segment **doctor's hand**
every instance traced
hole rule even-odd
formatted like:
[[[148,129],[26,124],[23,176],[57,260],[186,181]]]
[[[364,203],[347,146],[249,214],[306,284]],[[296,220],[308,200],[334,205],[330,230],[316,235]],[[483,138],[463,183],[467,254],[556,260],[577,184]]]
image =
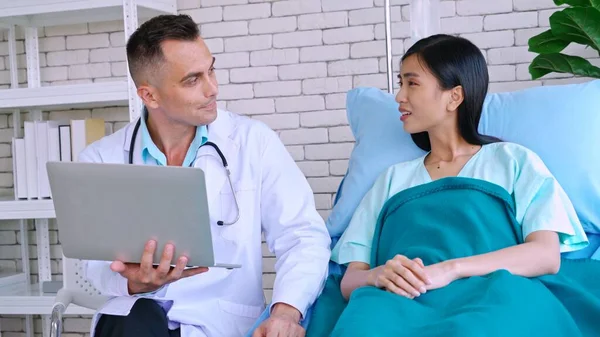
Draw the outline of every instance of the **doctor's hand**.
[[[301,316],[300,312],[295,308],[289,305],[282,303],[276,303],[273,307],[270,317],[261,324],[253,333],[252,337],[305,337],[305,331],[299,323]]]
[[[428,286],[431,282],[421,259],[417,258],[412,260],[402,255],[397,255],[392,259],[388,260],[384,265],[375,268],[371,270],[368,276],[367,283],[372,286],[385,289],[390,292],[412,299],[426,292]]]
[[[128,290],[130,295],[155,291],[167,284],[183,278],[199,274],[208,271],[207,267],[201,267],[185,269],[187,262],[187,258],[183,256],[178,259],[175,268],[171,267],[171,263],[175,249],[172,244],[165,245],[160,263],[156,268],[153,264],[153,258],[156,248],[156,242],[153,240],[149,240],[146,245],[141,259],[141,263],[124,263],[120,261],[114,261],[111,265],[111,270],[119,273],[128,280]]]

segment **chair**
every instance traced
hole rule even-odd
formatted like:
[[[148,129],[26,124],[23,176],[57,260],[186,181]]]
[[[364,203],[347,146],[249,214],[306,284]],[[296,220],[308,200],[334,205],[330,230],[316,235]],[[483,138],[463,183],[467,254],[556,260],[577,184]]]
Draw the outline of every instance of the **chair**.
[[[50,337],[61,337],[63,318],[65,312],[70,305],[74,305],[89,309],[96,311],[110,298],[102,295],[85,277],[85,263],[80,260],[67,258],[63,256],[63,288],[58,291],[52,308],[51,315]],[[247,336],[250,337],[255,329],[265,320],[269,317],[268,307],[259,317],[254,325],[249,331]],[[302,322],[302,326],[306,329],[308,325],[311,309],[309,308],[306,319]]]
[[[70,259],[63,256],[63,288],[59,290],[56,297],[52,308],[51,321],[50,337],[61,337],[62,323],[64,314],[69,305],[75,305],[96,311],[100,309],[104,303],[108,300],[108,297],[102,295],[85,277],[85,264],[80,260]],[[265,320],[269,317],[268,306],[259,317],[245,337],[251,337],[255,329]],[[306,329],[310,321],[310,316],[312,311],[312,307],[307,310],[306,318],[302,322],[302,326]],[[340,267],[332,262],[330,262],[330,266],[329,273],[340,273]],[[333,203],[335,205],[339,198],[339,188],[343,185],[341,181]],[[335,242],[335,237],[333,243]]]
[[[69,305],[75,305],[97,311],[109,298],[104,296],[96,289],[92,285],[85,277],[85,264],[80,260],[65,258],[63,255],[63,288],[58,291],[52,308],[51,317],[51,322],[50,337],[60,337],[62,328],[62,317]]]

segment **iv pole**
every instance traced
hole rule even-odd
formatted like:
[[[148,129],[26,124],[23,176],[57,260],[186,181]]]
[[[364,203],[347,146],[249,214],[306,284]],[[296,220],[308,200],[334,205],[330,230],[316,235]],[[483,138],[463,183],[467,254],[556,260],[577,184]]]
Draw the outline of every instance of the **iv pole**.
[[[391,40],[392,42],[391,29],[391,25],[390,4],[390,0],[385,0],[384,6],[385,10],[385,26],[386,48],[386,54],[387,76],[387,81],[388,91],[390,94],[393,93],[393,87],[392,64],[392,47]]]

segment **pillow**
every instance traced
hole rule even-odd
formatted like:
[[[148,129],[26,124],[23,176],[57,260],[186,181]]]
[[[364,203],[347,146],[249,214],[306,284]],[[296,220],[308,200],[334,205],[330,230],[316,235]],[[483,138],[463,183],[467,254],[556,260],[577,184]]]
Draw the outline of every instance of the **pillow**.
[[[394,96],[377,88],[365,87],[359,87],[348,92],[346,98],[346,110],[349,124],[355,140],[355,144],[348,163],[348,170],[338,190],[335,204],[326,222],[331,236],[335,238],[341,236],[350,221],[355,209],[373,184],[379,174],[394,163],[411,160],[426,153],[413,143],[409,134],[404,131],[399,116],[398,105],[395,101]]]
[[[600,233],[600,144],[600,79],[588,83],[537,87],[513,92],[489,94],[485,102],[479,127],[480,132],[523,145],[537,153],[555,176],[573,203],[585,231],[589,233]],[[411,136],[403,130],[394,96],[377,88],[361,87],[348,91],[346,105],[348,121],[356,142],[350,157],[347,171],[339,188],[335,204],[326,222],[332,238],[338,238],[346,228],[357,206],[381,173],[392,164],[414,159],[426,154],[413,143]]]
[[[538,154],[566,192],[574,206],[586,232],[591,233],[600,233],[600,80],[595,80],[584,83],[564,85],[535,87],[514,92],[490,94],[485,102],[479,129],[481,133],[498,137],[504,140],[521,144]]]

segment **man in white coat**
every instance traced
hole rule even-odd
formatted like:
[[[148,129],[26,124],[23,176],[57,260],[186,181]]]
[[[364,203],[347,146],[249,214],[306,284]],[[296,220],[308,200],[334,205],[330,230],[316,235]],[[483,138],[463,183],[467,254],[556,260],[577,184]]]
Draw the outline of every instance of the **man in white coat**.
[[[305,178],[275,133],[261,122],[216,108],[218,89],[214,68],[214,58],[199,34],[198,25],[187,15],[164,15],[147,20],[130,38],[127,47],[129,70],[145,107],[141,119],[88,146],[79,156],[79,161],[90,162],[186,166],[198,167],[205,171],[215,250],[220,260],[242,264],[240,269],[206,268],[183,269],[186,264],[184,256],[179,258],[175,267],[170,267],[174,247],[149,241],[139,264],[91,261],[87,263],[86,276],[104,295],[115,296],[95,315],[92,333],[96,337],[179,336],[186,337],[245,336],[266,307],[263,295],[261,233],[263,233],[269,249],[276,254],[276,275],[269,317],[250,336],[297,337],[305,334],[299,322],[305,318],[308,309],[320,293],[326,277],[329,258],[330,238],[321,217],[316,211],[312,191]],[[229,186],[225,169],[215,147],[203,146],[207,141],[214,142],[228,161],[233,189]],[[156,266],[151,265],[154,252],[163,256],[162,264]],[[239,219],[232,225],[218,225],[217,221],[233,222],[239,213]],[[148,207],[177,207],[177,205],[152,205]],[[173,219],[167,226],[177,226],[177,219]],[[237,210],[234,193],[239,206]]]

